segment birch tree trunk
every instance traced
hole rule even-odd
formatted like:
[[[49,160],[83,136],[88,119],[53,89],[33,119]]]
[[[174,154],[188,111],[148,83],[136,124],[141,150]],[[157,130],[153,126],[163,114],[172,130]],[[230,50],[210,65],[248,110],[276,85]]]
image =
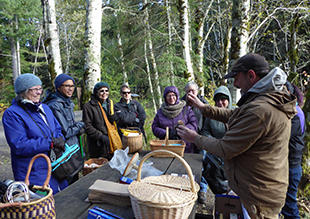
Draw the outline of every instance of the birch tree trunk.
[[[190,29],[189,22],[189,9],[188,0],[181,0],[179,1],[180,11],[180,26],[182,34],[181,35],[183,52],[183,56],[185,61],[187,70],[186,77],[188,80],[189,81],[194,81],[195,79],[194,73],[193,70],[192,61],[190,53],[191,49],[190,48],[190,44],[189,33]]]
[[[120,58],[121,62],[121,64],[123,72],[123,82],[127,84],[128,86],[128,75],[126,71],[124,57],[122,42],[121,36],[119,32],[118,32],[117,36],[118,40],[118,47],[121,54]]]
[[[195,11],[195,15],[196,31],[198,33],[198,37],[195,39],[197,48],[195,53],[197,54],[198,58],[198,73],[199,75],[203,75],[203,49],[206,41],[213,27],[214,23],[212,24],[207,33],[205,37],[204,34],[204,28],[205,20],[209,12],[213,2],[213,0],[211,0],[207,9],[208,10],[203,11],[202,6],[202,2],[197,3],[197,7]],[[202,81],[201,83],[197,83],[199,87],[200,94],[204,97],[204,85]]]
[[[168,69],[169,73],[170,80],[172,85],[174,85],[174,69],[173,64],[171,59],[172,55],[173,54],[171,49],[172,47],[172,38],[171,25],[172,27],[171,19],[171,15],[170,17],[171,11],[171,7],[168,0],[165,1],[166,7],[167,18],[168,32],[168,42],[167,53],[169,57],[169,64],[170,62],[169,71]]]
[[[102,0],[87,0],[87,16],[86,20],[85,41],[85,56],[84,77],[84,81],[88,92],[91,93],[96,83],[101,81],[100,60],[101,36],[101,32],[102,10],[101,12]]]
[[[148,60],[147,55],[147,44],[146,39],[144,43],[144,47],[145,55],[144,53],[145,58],[146,68],[148,79],[150,90],[152,98],[154,108],[154,112],[156,115],[157,111],[157,108],[155,99],[154,94],[151,78],[150,69]]]
[[[16,44],[14,38],[11,38],[10,41],[11,52],[12,60],[12,66],[13,78],[14,82],[19,75],[18,72],[18,62],[17,64],[18,60],[16,50]]]
[[[21,73],[21,65],[20,61],[21,63],[20,56],[20,46],[19,41],[16,37],[16,49],[17,65],[17,72],[19,76]],[[18,22],[17,15],[15,15],[16,30],[18,30]]]
[[[233,0],[232,15],[232,25],[231,40],[230,61],[229,63],[230,69],[236,61],[238,59],[247,53],[247,44],[249,25],[249,16],[250,0]],[[228,83],[227,86],[231,93],[234,105],[241,97],[240,91],[233,87],[233,79],[228,79]]]
[[[156,61],[153,49],[153,42],[152,42],[150,29],[149,20],[148,8],[146,8],[144,13],[145,15],[145,22],[147,34],[149,50],[152,64],[154,71],[155,86],[158,94],[158,101],[160,107],[162,104],[162,97],[161,90],[159,84],[159,76]],[[147,3],[147,0],[144,0],[144,5],[148,4]]]
[[[288,55],[290,60],[290,70],[289,72],[293,75],[289,77],[291,78],[294,77],[298,74],[297,73],[296,67],[299,59],[298,55],[298,51],[297,46],[298,48],[297,39],[297,34],[299,26],[302,23],[300,22],[299,21],[299,17],[298,15],[294,15],[294,18],[291,23],[290,26],[291,41],[289,45]],[[298,78],[299,80],[299,77]]]
[[[62,68],[61,58],[60,54],[59,41],[58,29],[56,21],[55,0],[42,0],[43,12],[43,26],[45,30],[45,44],[48,55],[48,68],[52,81],[58,75],[63,73]]]

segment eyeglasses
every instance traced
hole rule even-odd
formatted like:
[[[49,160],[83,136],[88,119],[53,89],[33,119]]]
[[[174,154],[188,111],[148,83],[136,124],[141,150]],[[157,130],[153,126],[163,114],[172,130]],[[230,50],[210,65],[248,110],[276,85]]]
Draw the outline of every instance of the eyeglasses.
[[[34,91],[37,92],[43,92],[43,88],[36,88],[30,89],[31,88],[27,89],[32,92]]]
[[[67,84],[63,85],[60,85],[65,87],[68,88],[75,88],[75,85],[72,85]]]
[[[172,98],[177,96],[174,94],[170,94],[172,95],[167,95],[167,98]]]
[[[101,93],[105,93],[103,92],[107,93],[110,91],[107,89],[103,89],[98,91]]]
[[[124,92],[124,91],[121,93],[126,94],[131,94],[131,91]]]

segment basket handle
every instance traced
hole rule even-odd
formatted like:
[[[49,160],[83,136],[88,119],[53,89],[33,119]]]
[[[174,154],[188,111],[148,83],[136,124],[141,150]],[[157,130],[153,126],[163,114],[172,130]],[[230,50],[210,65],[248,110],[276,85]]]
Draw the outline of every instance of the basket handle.
[[[166,127],[166,131],[165,142],[165,146],[169,146],[168,142],[169,138],[169,127]]]
[[[195,193],[198,191],[196,191],[195,182],[193,176],[192,171],[189,165],[188,164],[182,157],[175,153],[167,150],[154,150],[156,151],[152,151],[144,156],[140,162],[138,169],[137,177],[136,181],[140,182],[141,180],[141,174],[142,166],[145,160],[151,156],[158,154],[160,154],[164,153],[172,155],[178,159],[184,166],[185,167],[190,180],[191,186],[191,191]]]
[[[48,170],[46,179],[42,187],[43,190],[46,186],[48,186],[51,176],[51,173],[52,171],[50,158],[46,155],[41,153],[42,154],[38,154],[33,157],[30,162],[28,166],[27,175],[26,173],[25,181],[26,185],[29,185],[29,178],[32,166],[34,162],[37,158],[41,157],[45,158],[45,159],[47,162],[48,166]]]
[[[0,203],[0,210],[2,208],[15,207],[19,207],[23,204],[20,202],[14,202],[10,203]]]

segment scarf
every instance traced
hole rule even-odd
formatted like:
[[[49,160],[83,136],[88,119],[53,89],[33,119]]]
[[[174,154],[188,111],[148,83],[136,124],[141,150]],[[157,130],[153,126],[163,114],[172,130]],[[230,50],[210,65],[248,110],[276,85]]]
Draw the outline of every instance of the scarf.
[[[187,103],[183,100],[181,100],[178,104],[172,105],[168,105],[165,103],[162,104],[161,109],[162,112],[164,116],[165,116],[169,119],[172,119],[179,115],[182,111],[184,107],[186,104]]]
[[[71,101],[71,97],[69,97],[63,96],[60,92],[56,91],[55,94],[56,96],[60,98],[66,102],[66,104],[70,106]]]

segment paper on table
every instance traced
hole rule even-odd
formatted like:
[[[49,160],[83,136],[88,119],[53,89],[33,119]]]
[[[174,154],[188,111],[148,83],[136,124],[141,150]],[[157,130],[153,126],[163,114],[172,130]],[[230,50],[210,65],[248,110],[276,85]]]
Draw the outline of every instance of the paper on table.
[[[129,196],[128,189],[128,185],[104,180],[96,180],[94,184],[88,188],[93,191],[95,190],[101,193],[105,193],[115,195],[125,196]]]

